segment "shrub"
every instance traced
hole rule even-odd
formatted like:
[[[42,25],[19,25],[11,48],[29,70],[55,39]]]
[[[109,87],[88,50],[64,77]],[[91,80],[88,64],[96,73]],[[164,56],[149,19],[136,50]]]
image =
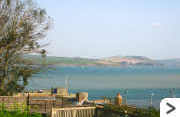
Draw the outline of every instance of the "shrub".
[[[121,106],[109,105],[105,105],[104,109],[100,111],[100,112],[99,116],[102,117],[160,117],[160,111],[152,107],[148,108],[136,108],[125,106]]]
[[[7,111],[0,111],[0,117],[42,117],[42,115],[37,113],[30,114],[26,112],[15,111],[11,112]]]

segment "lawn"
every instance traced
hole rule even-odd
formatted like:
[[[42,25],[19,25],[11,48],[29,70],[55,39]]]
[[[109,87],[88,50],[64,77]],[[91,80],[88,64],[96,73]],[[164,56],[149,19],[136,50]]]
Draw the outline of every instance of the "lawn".
[[[40,114],[36,113],[32,114],[25,112],[16,111],[12,112],[6,111],[0,111],[0,117],[44,117]]]

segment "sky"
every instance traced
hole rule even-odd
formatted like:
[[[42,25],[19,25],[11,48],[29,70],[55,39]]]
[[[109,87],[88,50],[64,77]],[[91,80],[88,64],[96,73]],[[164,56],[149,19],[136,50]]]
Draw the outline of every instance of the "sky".
[[[46,48],[49,56],[74,57],[82,57],[95,58],[115,56],[145,56],[154,59],[161,59],[180,58],[180,1],[178,0],[36,0],[37,4],[42,8],[45,8],[49,16],[51,16],[53,20],[53,25],[46,38],[44,41],[50,43]]]

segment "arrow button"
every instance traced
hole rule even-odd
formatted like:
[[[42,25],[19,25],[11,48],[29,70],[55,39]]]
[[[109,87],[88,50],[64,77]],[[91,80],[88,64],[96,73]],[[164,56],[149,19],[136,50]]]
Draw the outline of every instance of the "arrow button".
[[[160,117],[180,117],[180,98],[166,98],[162,100],[161,99],[160,108]]]
[[[171,108],[170,110],[165,113],[169,114],[177,109],[176,108],[176,107],[169,103],[166,103],[167,106]]]

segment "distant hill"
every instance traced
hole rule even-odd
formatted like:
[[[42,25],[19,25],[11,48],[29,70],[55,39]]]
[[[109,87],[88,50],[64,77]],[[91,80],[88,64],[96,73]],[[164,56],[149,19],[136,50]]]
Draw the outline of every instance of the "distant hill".
[[[44,60],[46,64],[52,65],[67,66],[82,65],[96,65],[96,59],[81,58],[75,57],[74,58],[68,57],[60,57],[48,56],[45,58],[40,57],[42,56],[32,55],[27,55],[26,54],[25,59],[31,60],[34,64],[41,64]]]
[[[113,56],[115,57],[104,58],[106,59],[101,59],[98,61],[97,62],[102,64],[113,65],[141,65],[139,64],[146,65],[152,65],[157,64],[157,63],[150,59],[146,57],[140,56],[123,56],[125,57]]]
[[[30,60],[35,64],[42,64],[43,60],[44,61],[49,65],[66,66],[121,66],[136,65],[140,65],[157,66],[180,66],[180,59],[176,59],[162,60],[153,60],[149,58],[142,56],[123,56],[125,57],[115,56],[106,58],[98,59],[81,58],[79,57],[61,57],[47,56],[44,60],[41,56],[33,55],[27,55],[23,58]]]

